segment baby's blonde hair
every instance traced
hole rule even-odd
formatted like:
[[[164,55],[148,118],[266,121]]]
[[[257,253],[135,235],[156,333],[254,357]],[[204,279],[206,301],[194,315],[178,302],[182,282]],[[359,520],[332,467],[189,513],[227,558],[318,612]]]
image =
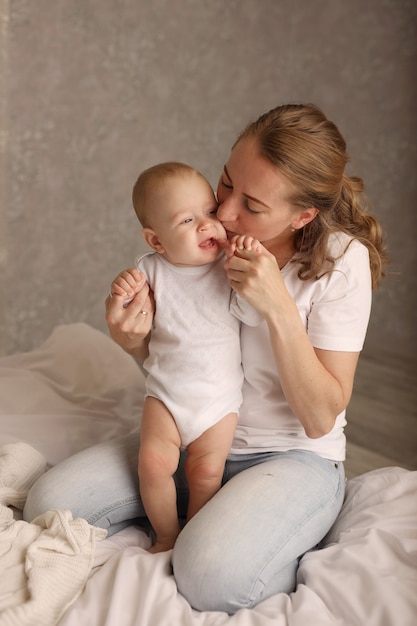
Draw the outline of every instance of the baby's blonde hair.
[[[133,188],[132,195],[132,201],[135,212],[143,228],[150,227],[149,221],[150,217],[148,209],[150,205],[149,200],[149,195],[153,193],[157,186],[178,177],[183,176],[199,176],[204,178],[202,174],[194,168],[181,162],[170,161],[156,164],[141,172]]]

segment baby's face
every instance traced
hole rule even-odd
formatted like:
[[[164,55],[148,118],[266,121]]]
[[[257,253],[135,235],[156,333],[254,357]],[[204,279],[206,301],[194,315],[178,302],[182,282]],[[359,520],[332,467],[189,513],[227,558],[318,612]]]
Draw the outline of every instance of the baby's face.
[[[176,177],[165,184],[157,192],[157,197],[152,210],[151,226],[157,235],[163,250],[159,251],[171,262],[180,266],[191,266],[202,265],[214,261],[220,253],[222,249],[217,241],[226,239],[226,232],[216,215],[218,205],[213,190],[207,181],[202,177],[195,175]]]

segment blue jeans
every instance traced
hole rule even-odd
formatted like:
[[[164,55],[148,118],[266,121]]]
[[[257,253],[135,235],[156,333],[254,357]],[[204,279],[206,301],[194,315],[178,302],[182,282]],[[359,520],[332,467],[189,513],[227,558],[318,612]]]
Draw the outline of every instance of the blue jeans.
[[[279,592],[290,592],[295,590],[298,561],[305,552],[317,546],[334,522],[343,503],[345,482],[343,464],[324,459],[311,452],[294,450],[287,452],[232,456],[226,463],[223,487],[184,528],[177,539],[172,556],[173,569],[178,588],[194,608],[200,610],[222,610],[231,614],[244,607],[253,607],[262,600]],[[51,508],[68,508],[75,517],[85,518],[90,524],[108,529],[109,535],[145,516],[139,496],[137,472],[138,437],[130,435],[85,450],[62,462],[43,475],[29,491],[23,518],[28,521]],[[179,515],[185,518],[188,498],[187,484],[184,473],[184,454],[176,476]]]

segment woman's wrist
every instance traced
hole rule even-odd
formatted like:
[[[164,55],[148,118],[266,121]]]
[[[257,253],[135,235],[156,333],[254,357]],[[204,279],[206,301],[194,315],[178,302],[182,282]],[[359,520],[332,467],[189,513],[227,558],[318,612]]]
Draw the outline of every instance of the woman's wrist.
[[[139,342],[141,343],[136,343],[136,345],[132,346],[130,350],[126,350],[135,360],[141,363],[146,359],[149,353],[149,349],[148,349],[150,337],[150,332]]]
[[[287,290],[283,289],[275,297],[273,303],[269,305],[267,310],[264,314],[265,319],[271,331],[274,328],[278,333],[282,332],[286,333],[294,329],[300,329],[302,322],[295,302]]]

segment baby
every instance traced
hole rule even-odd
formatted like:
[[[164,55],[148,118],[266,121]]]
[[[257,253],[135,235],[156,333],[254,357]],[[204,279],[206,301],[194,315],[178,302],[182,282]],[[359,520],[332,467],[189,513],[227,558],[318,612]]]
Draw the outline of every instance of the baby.
[[[263,318],[231,289],[223,267],[225,257],[222,244],[226,239],[226,232],[216,216],[217,202],[211,186],[201,173],[183,163],[169,162],[156,165],[142,172],[133,188],[133,206],[141,224],[144,239],[154,251],[143,256],[137,261],[137,269],[145,275],[154,295],[155,311],[149,345],[149,355],[143,363],[147,372],[145,400],[142,419],[138,469],[141,498],[156,535],[152,553],[172,549],[180,530],[177,509],[177,495],[173,476],[177,469],[181,450],[187,449],[186,473],[189,486],[188,521],[214,495],[221,485],[225,461],[231,446],[240,405],[243,378],[240,347],[240,320],[252,326],[259,324]],[[112,294],[129,297],[136,291],[135,270],[126,270],[119,274],[112,285]],[[260,243],[248,236],[245,241],[245,248],[260,251]]]

